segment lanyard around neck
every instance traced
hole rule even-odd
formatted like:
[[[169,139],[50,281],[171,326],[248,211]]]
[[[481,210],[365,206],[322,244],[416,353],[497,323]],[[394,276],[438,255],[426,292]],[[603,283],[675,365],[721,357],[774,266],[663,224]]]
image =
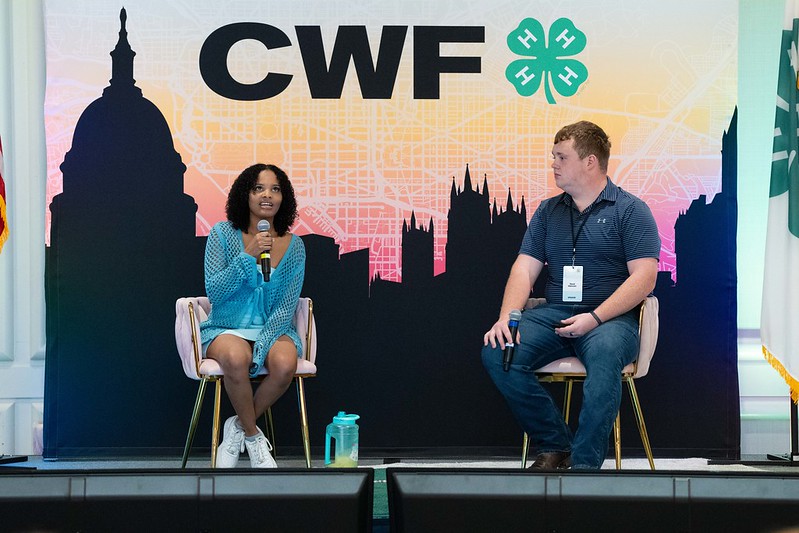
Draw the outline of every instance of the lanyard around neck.
[[[573,213],[574,209],[573,205],[569,206],[570,219],[571,223],[570,225],[572,236],[573,245],[572,266],[575,266],[576,256],[576,247],[577,241],[586,223],[590,217],[595,203],[593,203],[589,208],[588,212],[580,225],[576,235],[574,231],[574,226]],[[574,204],[574,202],[572,198],[572,204]]]

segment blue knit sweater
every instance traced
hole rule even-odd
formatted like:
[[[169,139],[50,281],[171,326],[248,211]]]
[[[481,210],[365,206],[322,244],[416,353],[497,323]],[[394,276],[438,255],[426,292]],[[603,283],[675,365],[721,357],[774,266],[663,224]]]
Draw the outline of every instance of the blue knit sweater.
[[[242,232],[234,228],[228,220],[214,225],[208,237],[204,264],[206,293],[212,305],[210,317],[200,325],[202,344],[207,343],[226,330],[242,328],[242,321],[248,313],[258,314],[261,309],[265,317],[265,324],[254,344],[250,375],[254,377],[263,365],[268,352],[280,336],[287,335],[295,344],[298,356],[302,356],[300,338],[292,321],[304,279],[306,253],[302,239],[294,235],[284,256],[271,274],[269,283],[264,281],[262,273],[258,270],[255,258],[244,251]]]

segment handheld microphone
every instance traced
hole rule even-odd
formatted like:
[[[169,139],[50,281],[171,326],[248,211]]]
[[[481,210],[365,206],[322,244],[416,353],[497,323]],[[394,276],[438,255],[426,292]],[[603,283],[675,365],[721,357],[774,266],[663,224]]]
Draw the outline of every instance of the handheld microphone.
[[[271,264],[271,258],[269,250],[263,250],[260,255],[260,262],[262,270],[264,281],[268,282],[270,278]],[[270,224],[268,220],[260,220],[257,224],[257,231],[262,232],[269,231],[270,227]]]
[[[508,371],[513,358],[515,346],[515,341],[517,334],[519,321],[522,315],[520,311],[514,309],[509,314],[509,321],[508,325],[510,330],[511,338],[511,342],[506,342],[503,357],[503,369],[506,373]]]

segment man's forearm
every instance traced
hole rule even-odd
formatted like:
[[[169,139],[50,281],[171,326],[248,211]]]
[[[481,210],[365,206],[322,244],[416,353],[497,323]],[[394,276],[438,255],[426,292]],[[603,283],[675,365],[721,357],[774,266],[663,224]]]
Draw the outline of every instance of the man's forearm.
[[[520,255],[513,265],[507,282],[499,315],[500,319],[507,317],[511,310],[516,309],[522,310],[526,305],[534,283],[542,269],[542,264],[538,261],[529,256]]]

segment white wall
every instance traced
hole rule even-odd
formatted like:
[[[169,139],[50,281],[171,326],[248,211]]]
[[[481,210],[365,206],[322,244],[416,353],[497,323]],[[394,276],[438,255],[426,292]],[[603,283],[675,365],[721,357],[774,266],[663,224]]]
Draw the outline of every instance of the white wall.
[[[44,257],[46,154],[43,111],[45,78],[43,13],[41,0],[3,0],[0,4],[0,135],[4,150],[4,175],[10,236],[0,255],[0,454],[32,454],[34,450],[34,428],[42,422],[44,387],[45,317],[44,294]]]
[[[789,407],[788,387],[778,374],[765,360],[761,352],[759,335],[765,250],[765,238],[775,110],[780,37],[784,14],[784,0],[739,0],[739,62],[738,91],[739,113],[738,136],[738,289],[739,369],[742,427],[742,454],[785,453],[790,450]]]
[[[738,196],[739,212],[738,235],[738,275],[739,329],[759,329],[764,260],[769,181],[770,177],[780,39],[780,33],[783,23],[783,0],[739,0],[739,73],[738,90],[739,114],[738,137]]]

